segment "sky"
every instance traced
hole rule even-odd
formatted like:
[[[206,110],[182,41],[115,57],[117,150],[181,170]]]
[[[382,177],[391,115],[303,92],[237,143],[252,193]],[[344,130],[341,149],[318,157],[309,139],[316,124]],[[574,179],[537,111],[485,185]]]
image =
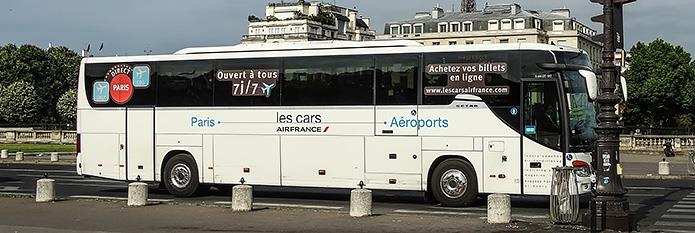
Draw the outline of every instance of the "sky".
[[[187,47],[233,45],[238,44],[242,35],[247,32],[248,15],[264,16],[265,6],[270,0],[63,0],[2,0],[0,7],[0,44],[32,44],[46,48],[49,43],[66,46],[76,51],[91,45],[93,53],[98,56],[125,55],[139,55],[148,52],[155,54],[169,54]],[[625,7],[625,27],[626,47],[630,47],[638,41],[649,42],[658,37],[683,47],[695,55],[695,25],[688,19],[692,12],[693,0],[639,0]],[[460,0],[325,0],[346,7],[356,7],[360,14],[372,19],[371,28],[382,34],[386,22],[414,17],[415,11],[427,11],[437,4],[448,11],[454,6],[458,11]],[[546,10],[565,7],[571,9],[572,16],[602,32],[601,25],[590,22],[590,17],[602,13],[602,7],[587,0],[478,0],[478,10],[486,4],[519,3],[523,9]],[[97,51],[102,42],[105,47],[101,52]]]

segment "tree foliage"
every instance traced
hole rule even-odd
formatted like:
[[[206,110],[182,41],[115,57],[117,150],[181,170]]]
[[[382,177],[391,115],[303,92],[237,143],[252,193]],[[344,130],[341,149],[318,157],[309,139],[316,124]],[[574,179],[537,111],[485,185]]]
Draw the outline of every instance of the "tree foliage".
[[[41,116],[37,121],[31,123],[57,123],[60,118],[56,110],[56,104],[62,94],[71,89],[77,89],[77,80],[80,61],[80,56],[73,51],[65,47],[53,47],[45,50],[33,45],[23,45],[19,47],[9,44],[4,46],[0,46],[0,86],[7,86],[13,83],[21,81],[33,86],[37,99],[38,105],[37,109]]]
[[[56,107],[56,111],[59,115],[63,123],[69,123],[73,124],[76,123],[77,103],[76,99],[77,95],[75,89],[70,89],[62,95],[59,99]]]
[[[39,109],[40,105],[39,97],[36,92],[36,90],[33,85],[25,81],[17,81],[3,88],[2,87],[0,98],[0,115],[6,122],[14,124],[31,124],[36,122],[40,115]]]
[[[657,39],[649,44],[638,43],[629,51],[632,57],[629,61],[630,68],[625,74],[629,87],[630,96],[629,106],[625,114],[626,124],[656,127],[693,127],[695,108],[695,67],[691,55],[680,46],[675,46],[661,39]]]

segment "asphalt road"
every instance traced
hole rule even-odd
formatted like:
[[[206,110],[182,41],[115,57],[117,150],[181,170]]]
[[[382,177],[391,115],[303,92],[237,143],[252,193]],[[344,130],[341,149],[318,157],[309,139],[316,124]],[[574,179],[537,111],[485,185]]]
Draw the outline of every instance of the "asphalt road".
[[[630,201],[630,208],[634,213],[640,231],[672,231],[695,232],[695,181],[681,180],[625,180],[624,183],[629,189],[627,196]],[[62,198],[127,198],[127,184],[123,182],[91,178],[84,178],[75,174],[73,166],[40,165],[0,164],[0,193],[18,193],[31,194],[35,192],[35,181],[45,174],[56,181],[57,195]],[[299,208],[349,211],[349,190],[335,189],[288,188],[268,187],[254,187],[254,205],[260,207]],[[486,216],[485,202],[481,199],[476,206],[463,208],[450,208],[438,206],[424,201],[421,192],[398,192],[374,191],[374,214],[403,214],[460,216],[478,218]],[[548,198],[537,197],[512,197],[513,219],[531,222],[548,222]],[[175,198],[153,184],[150,188],[150,199],[163,202],[175,202],[197,204],[213,204],[224,205],[229,204],[231,195],[214,188],[206,195],[190,198]]]

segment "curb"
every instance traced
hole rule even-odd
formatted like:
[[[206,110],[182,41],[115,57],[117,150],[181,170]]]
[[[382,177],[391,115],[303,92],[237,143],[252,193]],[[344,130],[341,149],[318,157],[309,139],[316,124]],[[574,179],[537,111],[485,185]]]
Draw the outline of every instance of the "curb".
[[[624,179],[636,179],[657,180],[695,180],[695,176],[678,176],[668,175],[670,176],[654,175],[650,176],[646,175],[622,175],[623,180]]]

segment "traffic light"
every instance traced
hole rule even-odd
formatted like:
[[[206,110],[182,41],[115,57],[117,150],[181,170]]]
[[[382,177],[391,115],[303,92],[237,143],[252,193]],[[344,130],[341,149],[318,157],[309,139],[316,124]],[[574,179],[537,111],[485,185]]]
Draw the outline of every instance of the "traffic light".
[[[624,32],[623,21],[623,5],[634,2],[637,0],[590,0],[591,2],[596,3],[603,5],[607,3],[613,3],[613,16],[611,20],[607,20],[605,14],[598,15],[591,18],[591,21],[606,24],[611,24],[612,27],[615,33],[615,44],[616,48],[624,48],[624,37],[623,30]],[[593,40],[601,42],[604,42],[605,36],[604,34],[599,34],[592,37]]]

